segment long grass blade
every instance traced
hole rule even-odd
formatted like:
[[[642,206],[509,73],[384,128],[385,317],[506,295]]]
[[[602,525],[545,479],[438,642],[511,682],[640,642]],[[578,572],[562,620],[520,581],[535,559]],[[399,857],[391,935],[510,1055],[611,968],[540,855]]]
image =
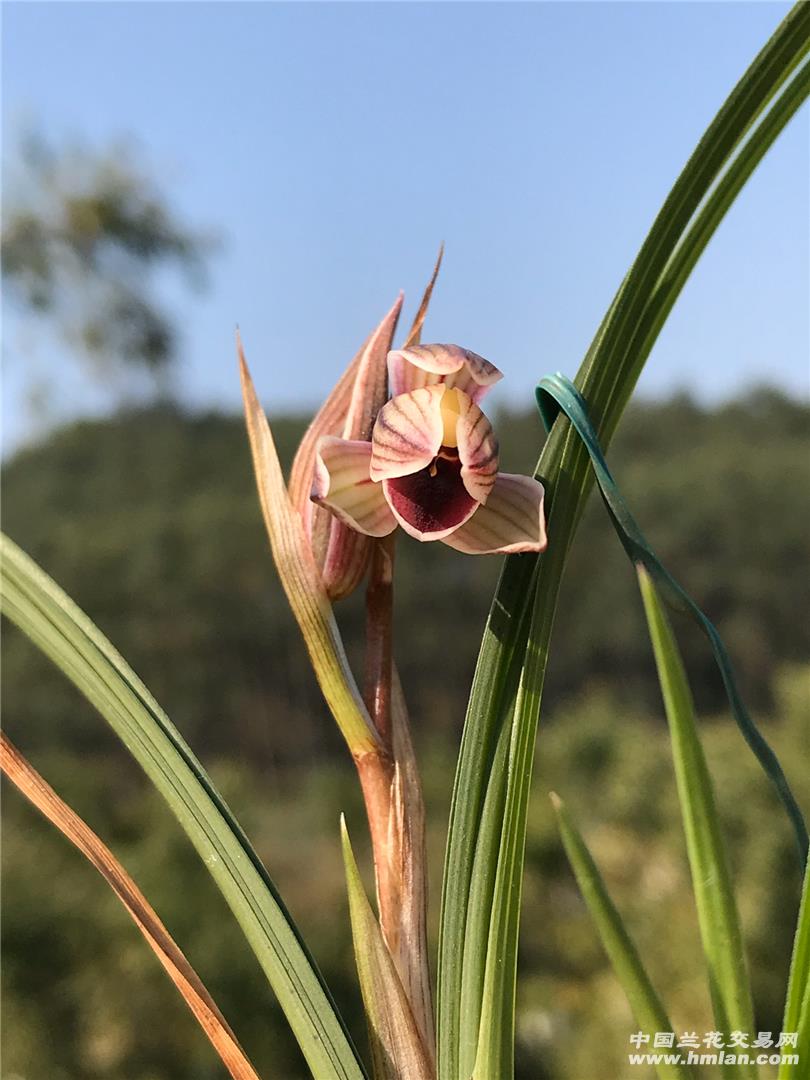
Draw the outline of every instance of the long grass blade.
[[[566,420],[560,418],[546,441],[536,472],[547,488],[549,547],[541,559],[542,575],[538,575],[538,561],[530,556],[512,556],[506,561],[484,634],[470,698],[455,781],[444,870],[437,999],[440,1080],[468,1080],[460,1068],[461,1047],[478,1046],[478,1010],[461,1010],[461,1004],[483,994],[480,963],[459,965],[458,958],[471,926],[488,927],[492,899],[476,889],[476,910],[470,910],[478,836],[490,781],[495,755],[504,725],[512,729],[507,800],[509,826],[525,834],[525,809],[542,682],[561,579],[570,546],[592,482],[586,451]],[[792,113],[777,113],[774,123],[760,122],[810,49],[810,4],[797,4],[750,66],[713,121],[674,186],[594,338],[575,381],[591,407],[601,444],[607,447],[650,350],[688,275],[731,202]],[[521,887],[523,840],[500,847],[501,906],[498,916],[512,923],[509,932],[492,937],[508,943],[502,966],[504,1011],[491,1021],[510,1033],[515,1019],[508,1013],[517,941],[517,924],[513,902]],[[523,672],[518,706],[514,705],[514,670],[526,655],[530,665]],[[492,1077],[502,1080],[512,1075],[511,1057],[505,1057]],[[725,169],[721,186],[711,191]],[[505,1037],[506,1054],[512,1037]]]
[[[162,795],[200,855],[238,921],[274,991],[314,1075],[325,1080],[360,1080],[365,1074],[323,979],[258,855],[203,768],[146,687],[109,642],[70,598],[14,543],[0,534],[2,610],[65,674],[101,713]]]
[[[773,103],[756,129],[756,136],[745,142],[720,177],[693,218],[663,271],[631,342],[630,353],[643,362],[648,356],[688,277],[737,196],[778,137],[810,95],[810,64],[806,55],[797,64],[779,97]]]
[[[670,731],[675,772],[703,949],[708,969],[709,984],[716,1026],[719,1031],[753,1031],[754,1015],[738,914],[710,775],[698,734],[692,697],[675,638],[651,578],[643,568],[639,568],[638,576]],[[735,1065],[724,1070],[731,1076],[756,1076],[756,1066]]]
[[[87,859],[99,872],[126,909],[188,1006],[225,1066],[233,1080],[258,1080],[258,1075],[247,1058],[224,1017],[197,974],[143,894],[112,853],[89,827],[55,792],[4,734],[0,732],[0,769],[18,789]]]
[[[783,1052],[783,1059],[778,1072],[778,1080],[797,1080],[806,1074],[807,1064],[810,1060],[810,861],[805,870],[804,882],[795,935],[782,1028],[783,1032],[798,1033],[797,1047],[793,1048],[786,1047]],[[798,1064],[787,1059],[787,1055],[798,1056]]]
[[[671,608],[689,616],[708,638],[724,685],[734,718],[743,736],[775,788],[794,828],[802,866],[808,855],[808,834],[802,813],[794,797],[778,759],[750,716],[739,692],[732,664],[719,632],[682,586],[663,567],[630,512],[620,493],[608,466],[592,424],[584,398],[564,375],[559,374],[542,378],[537,389],[538,406],[547,426],[551,427],[559,410],[563,410],[587,449],[601,494],[616,532],[630,560],[643,568],[654,580],[659,591]]]
[[[616,975],[626,995],[640,1030],[645,1033],[674,1030],[619,913],[611,899],[595,862],[561,799],[553,793],[551,799],[555,810],[564,847],[582,895]],[[688,1066],[681,1063],[669,1064],[662,1062],[655,1066],[661,1080],[684,1080],[695,1075]]]

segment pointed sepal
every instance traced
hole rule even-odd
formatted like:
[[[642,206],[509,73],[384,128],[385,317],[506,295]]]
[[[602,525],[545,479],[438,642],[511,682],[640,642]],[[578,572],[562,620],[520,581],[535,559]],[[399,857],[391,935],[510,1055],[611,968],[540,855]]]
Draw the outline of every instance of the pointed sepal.
[[[368,565],[369,545],[365,537],[331,513],[320,501],[312,502],[310,497],[318,465],[317,452],[320,441],[325,435],[350,440],[370,440],[374,422],[387,397],[387,355],[390,350],[403,302],[402,293],[368,338],[324,403],[305,434],[297,451],[290,474],[289,490],[292,503],[301,516],[329,598],[336,601],[352,593],[362,581]]]
[[[370,751],[379,747],[379,740],[350,669],[332,609],[299,514],[293,508],[287,490],[269,424],[259,401],[239,339],[238,347],[244,408],[260,503],[274,559],[282,585],[302,633],[321,689],[333,715],[353,755]]]

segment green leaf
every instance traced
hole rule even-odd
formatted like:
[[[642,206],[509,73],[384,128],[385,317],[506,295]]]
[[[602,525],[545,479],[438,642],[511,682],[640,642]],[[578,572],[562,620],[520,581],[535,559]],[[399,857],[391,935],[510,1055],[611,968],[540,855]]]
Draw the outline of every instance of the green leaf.
[[[203,768],[148,690],[100,631],[57,585],[7,537],[0,535],[0,553],[3,563],[1,608],[64,673],[102,714],[167,802],[220,888],[273,988],[314,1075],[325,1080],[360,1080],[365,1074],[321,976],[260,859]]]
[[[805,869],[803,890],[798,917],[793,949],[782,1030],[786,1032],[799,1032],[797,1048],[785,1048],[783,1054],[798,1054],[798,1065],[783,1060],[778,1071],[778,1080],[796,1080],[806,1074],[807,1064],[810,1059],[810,861]]]
[[[498,865],[498,854],[503,830],[510,728],[504,724],[494,760],[481,816],[471,882],[467,927],[462,959],[465,978],[462,984],[461,1015],[464,1027],[471,1035],[460,1045],[459,1068],[462,1076],[473,1076],[478,1048],[475,1037],[480,1029],[483,1003],[480,991],[485,979],[488,953],[492,945],[489,939],[491,905]]]
[[[547,439],[536,472],[547,488],[549,547],[540,560],[526,554],[507,558],[486,627],[471,692],[455,780],[443,880],[437,996],[439,1074],[442,1080],[467,1080],[460,1063],[476,1053],[480,1010],[461,1005],[483,997],[485,937],[503,944],[500,980],[491,980],[489,993],[501,995],[501,1013],[494,1007],[488,1012],[505,1056],[492,1072],[492,1080],[505,1080],[513,1074],[511,1052],[514,1018],[511,1009],[517,945],[517,898],[520,892],[527,797],[542,684],[559,589],[570,545],[592,483],[587,452],[565,418],[558,419]],[[810,49],[810,4],[797,4],[751,65],[713,121],[674,186],[594,338],[576,380],[596,421],[599,440],[607,447],[650,350],[687,277],[741,187],[806,94],[806,86],[788,82]],[[478,841],[491,784],[506,785],[504,831],[497,874],[497,897],[472,881],[474,873],[492,880],[491,870],[476,862],[477,852],[493,848]],[[508,733],[507,779],[493,773],[493,763],[505,728]]]
[[[551,798],[557,817],[562,841],[581,892],[618,979],[627,997],[636,1020],[642,1032],[673,1031],[673,1026],[646,972],[636,949],[609,895],[596,865],[584,841],[559,797],[552,793]],[[656,1065],[657,1074],[664,1080],[683,1080],[694,1075],[691,1069],[684,1064],[661,1064]]]
[[[807,99],[810,92],[810,67],[805,56],[785,84],[783,90],[759,123],[754,136],[744,143],[724,170],[696,214],[661,275],[631,344],[631,349],[644,361],[648,356],[688,277],[735,199],[784,128]]]
[[[746,741],[774,786],[794,828],[802,866],[807,857],[809,843],[807,830],[802,813],[794,797],[778,759],[751,717],[740,695],[732,663],[719,632],[682,586],[663,567],[641,531],[620,494],[610,471],[591,422],[585,400],[565,376],[559,373],[542,378],[536,390],[538,406],[547,428],[551,427],[560,409],[565,413],[588,451],[600,492],[616,532],[629,558],[635,565],[643,567],[655,581],[662,595],[673,609],[689,616],[703,632],[709,641],[725,688],[734,719]]]
[[[352,849],[344,818],[341,815],[341,838],[348,893],[355,956],[368,1026],[375,1080],[431,1080],[434,1075],[432,1064],[423,1043],[399,974],[383,938],[381,929],[367,898]]]
[[[738,915],[710,775],[697,731],[692,697],[674,636],[651,578],[643,568],[639,568],[638,575],[670,731],[674,764],[704,955],[707,963],[710,989],[717,1029],[721,1031],[754,1031],[754,1016]],[[729,1076],[756,1076],[756,1066],[732,1065],[723,1070]]]

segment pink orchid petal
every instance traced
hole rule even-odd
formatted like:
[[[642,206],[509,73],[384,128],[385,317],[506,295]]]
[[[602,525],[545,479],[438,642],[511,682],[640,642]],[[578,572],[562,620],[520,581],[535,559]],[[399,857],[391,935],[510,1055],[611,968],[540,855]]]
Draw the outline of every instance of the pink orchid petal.
[[[387,503],[380,484],[372,481],[369,472],[372,451],[370,442],[358,440],[347,440],[325,435],[318,442],[311,498],[317,504],[328,508],[349,527],[368,536],[381,537],[390,534],[396,527],[396,520]]]
[[[368,337],[322,405],[303,437],[293,460],[288,487],[293,506],[300,513],[319,563],[323,563],[333,534],[340,531],[334,519],[325,511],[319,512],[310,499],[316,448],[319,439],[327,434],[350,439],[369,439],[374,418],[387,398],[387,354],[390,349],[403,301],[401,294],[376,328]]]
[[[498,469],[498,441],[490,422],[478,406],[465,393],[457,391],[456,397],[459,407],[459,414],[456,426],[456,437],[461,465],[461,476],[468,493],[481,504],[486,503],[495,482]]]
[[[429,465],[441,447],[443,428],[440,404],[444,391],[442,384],[418,389],[392,398],[380,411],[373,429],[370,474],[372,480],[377,481],[412,474]]]
[[[544,488],[538,481],[524,476],[502,473],[497,478],[486,504],[479,507],[467,521],[444,538],[443,542],[457,550],[469,554],[536,552],[543,551],[547,544],[543,508]]]
[[[474,401],[480,400],[492,385],[502,377],[502,373],[493,365],[479,355],[456,345],[433,344],[429,345],[416,345],[388,353],[388,360],[390,389],[393,396],[441,382],[462,390]]]
[[[340,434],[343,438],[369,440],[377,414],[388,398],[387,353],[390,349],[405,295],[401,291],[398,299],[370,337],[361,355],[351,399],[347,411],[343,430]]]
[[[474,514],[479,505],[467,491],[461,479],[459,462],[438,457],[435,464],[410,475],[386,479],[382,485],[385,497],[397,521],[408,534],[421,542],[445,539]]]

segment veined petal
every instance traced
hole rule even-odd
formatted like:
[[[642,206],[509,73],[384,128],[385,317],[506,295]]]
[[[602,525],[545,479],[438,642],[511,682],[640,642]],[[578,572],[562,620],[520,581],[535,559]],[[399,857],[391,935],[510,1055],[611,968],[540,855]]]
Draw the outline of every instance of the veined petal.
[[[502,373],[493,365],[479,355],[456,345],[433,344],[429,345],[416,345],[388,353],[390,389],[393,396],[441,382],[462,390],[474,401],[480,400],[492,385],[502,377]]]
[[[370,442],[358,440],[347,440],[325,435],[318,442],[311,498],[316,504],[325,506],[350,528],[368,536],[381,537],[390,534],[396,527],[397,522],[386,501],[381,485],[372,481],[369,473],[372,451]]]
[[[297,449],[290,472],[288,487],[289,495],[293,507],[300,513],[306,528],[310,532],[311,517],[315,508],[310,499],[310,495],[316,448],[319,439],[325,435],[341,435],[345,422],[359,365],[371,339],[370,336],[350,363],[308,427]]]
[[[310,501],[316,446],[321,436],[332,435],[355,439],[369,439],[374,418],[386,399],[387,366],[386,360],[403,302],[401,293],[391,308],[357,353],[323,404],[304,435],[295,456],[290,474],[288,489],[292,504],[301,515],[319,565],[325,560],[334,521],[327,511],[321,511]]]
[[[441,399],[444,393],[444,385],[425,387],[392,398],[379,412],[372,434],[370,476],[375,481],[412,474],[429,465],[442,446],[443,424],[441,410]]]
[[[369,339],[361,355],[359,364],[342,434],[345,439],[356,439],[369,440],[377,414],[388,398],[387,354],[390,349],[405,295],[401,291],[397,300]]]
[[[470,518],[451,533],[443,538],[443,542],[459,551],[469,554],[536,552],[544,551],[547,543],[543,509],[544,488],[540,482],[532,478],[519,475],[499,473],[486,504],[478,508]]]
[[[448,388],[445,399],[453,395],[458,406],[458,418],[456,422],[455,434],[461,466],[461,478],[469,494],[481,504],[486,503],[496,479],[498,468],[498,442],[489,419],[465,392]],[[446,413],[448,402],[443,403]]]

